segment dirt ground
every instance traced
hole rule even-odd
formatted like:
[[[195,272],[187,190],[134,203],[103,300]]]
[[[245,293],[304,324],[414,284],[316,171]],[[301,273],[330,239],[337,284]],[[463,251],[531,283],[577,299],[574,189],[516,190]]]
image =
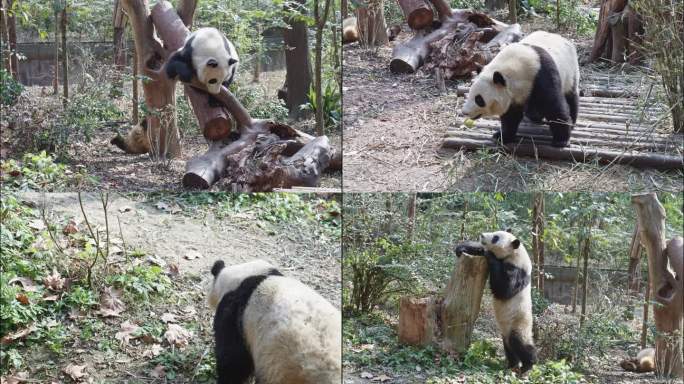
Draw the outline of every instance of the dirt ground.
[[[416,74],[392,74],[388,68],[395,42],[374,52],[363,50],[355,43],[344,46],[343,96],[344,120],[344,189],[351,192],[394,191],[519,191],[536,190],[559,191],[622,191],[665,190],[680,191],[682,187],[682,172],[663,172],[639,169],[621,165],[603,166],[596,163],[572,163],[561,161],[542,161],[490,151],[470,152],[441,149],[442,138],[448,129],[457,127],[456,112],[464,100],[456,95],[457,81],[447,81],[447,92],[441,95],[431,76],[420,71]],[[590,40],[577,41],[581,55],[590,48]],[[406,26],[398,40],[409,39],[410,35]]]
[[[88,382],[132,383],[153,382],[195,383],[194,376],[205,358],[213,353],[213,315],[206,302],[206,286],[210,281],[210,269],[216,259],[222,259],[229,265],[259,258],[272,262],[284,275],[297,278],[314,289],[339,308],[341,297],[341,284],[339,239],[314,237],[311,226],[300,228],[291,223],[275,224],[256,219],[253,212],[243,211],[239,213],[221,212],[211,207],[184,206],[170,195],[150,195],[110,193],[108,213],[110,224],[120,222],[123,242],[128,250],[141,250],[145,252],[146,262],[157,264],[166,272],[171,264],[177,264],[179,274],[173,278],[174,292],[168,297],[137,305],[129,303],[129,309],[119,318],[109,319],[94,341],[66,347],[67,352],[48,364],[38,352],[25,358],[32,370],[31,377],[40,376],[35,369],[50,377],[58,378],[60,369],[70,363],[87,365]],[[177,358],[176,363],[187,368],[178,372],[175,380],[155,379],[151,373],[150,358],[142,354],[150,346],[140,342],[133,342],[122,348],[111,348],[106,352],[101,350],[100,343],[110,342],[122,322],[130,320],[142,326],[150,317],[157,318],[164,313],[176,314],[181,326],[196,330],[189,349],[173,351],[173,347],[164,346],[166,353]],[[27,204],[38,207],[45,203],[51,222],[58,223],[72,218],[82,226],[83,222],[77,194],[57,193],[45,195],[38,193],[25,193],[19,196]],[[84,208],[92,225],[104,228],[104,216],[98,194],[84,194]],[[120,237],[116,226],[112,236]],[[189,261],[188,255],[201,256]],[[69,327],[83,327],[82,322]]]

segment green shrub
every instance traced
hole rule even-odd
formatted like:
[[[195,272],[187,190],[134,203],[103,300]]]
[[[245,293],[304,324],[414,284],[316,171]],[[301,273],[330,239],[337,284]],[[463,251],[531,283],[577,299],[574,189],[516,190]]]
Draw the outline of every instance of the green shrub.
[[[323,89],[322,102],[323,100],[323,114],[326,127],[335,127],[340,123],[341,117],[341,97],[338,85],[330,80]],[[308,93],[308,104],[307,104],[301,108],[312,111],[315,114],[317,110],[316,99],[316,93],[312,84]]]
[[[2,170],[4,187],[8,187],[12,189],[24,190],[28,189],[32,190],[51,191],[62,190],[69,186],[77,183],[85,175],[81,174],[75,176],[69,173],[65,165],[55,162],[53,157],[43,151],[37,154],[25,153],[20,163],[12,159],[0,162],[0,169]]]
[[[24,88],[22,84],[21,84],[12,77],[11,74],[4,69],[0,69],[0,104],[8,106],[12,106],[16,103],[19,96],[22,92]]]
[[[533,288],[531,292],[532,292],[532,297],[533,315],[540,315],[549,307],[550,303],[536,288]]]
[[[496,346],[487,340],[477,340],[471,344],[462,361],[462,365],[466,368],[476,368],[484,366],[491,368],[502,368],[500,361],[497,357],[496,352]]]
[[[277,121],[284,121],[288,116],[288,109],[280,100],[266,94],[263,88],[255,86],[241,86],[236,83],[232,83],[231,88],[236,97],[249,112],[253,118],[264,119],[269,119]]]

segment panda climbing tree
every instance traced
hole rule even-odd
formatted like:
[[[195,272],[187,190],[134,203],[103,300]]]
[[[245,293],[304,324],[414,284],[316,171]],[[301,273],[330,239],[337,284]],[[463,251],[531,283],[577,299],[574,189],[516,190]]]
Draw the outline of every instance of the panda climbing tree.
[[[192,158],[188,161],[183,179],[183,186],[193,188],[208,188],[222,177],[226,177],[234,189],[241,191],[267,191],[277,188],[289,188],[293,186],[317,186],[322,173],[332,165],[338,164],[339,152],[330,147],[326,136],[313,137],[286,125],[264,120],[255,120],[227,88],[238,74],[238,49],[216,28],[203,28],[191,33],[190,29],[198,0],[180,0],[176,9],[169,1],[159,1],[150,9],[147,0],[116,0],[114,13],[123,11],[128,17],[135,42],[138,73],[148,78],[143,83],[144,101],[150,112],[124,136],[117,135],[111,142],[128,153],[147,153],[155,160],[178,158],[181,154],[181,143],[176,118],[175,88],[179,80],[183,83],[185,93],[198,120],[201,131],[210,144],[206,153]]]

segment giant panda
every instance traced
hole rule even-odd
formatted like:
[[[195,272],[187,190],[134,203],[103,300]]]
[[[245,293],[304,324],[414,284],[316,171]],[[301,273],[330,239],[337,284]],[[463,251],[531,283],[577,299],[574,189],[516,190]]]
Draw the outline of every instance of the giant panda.
[[[524,245],[508,230],[480,234],[480,242],[465,242],[456,246],[456,255],[460,257],[464,253],[475,255],[485,256],[488,263],[490,288],[493,295],[493,303],[496,321],[503,339],[504,348],[509,368],[517,369],[521,363],[520,373],[530,370],[537,360],[532,331],[533,321],[530,280],[532,265]]]
[[[165,66],[165,70],[168,77],[173,79],[177,77],[183,82],[190,83],[194,75],[200,82],[205,85],[210,94],[219,94],[222,85],[228,87],[234,79],[239,63],[238,55],[234,46],[224,35],[215,28],[202,28],[188,35],[183,46],[172,54]]]
[[[124,137],[118,133],[110,142],[111,144],[116,146],[125,152],[131,154],[145,154],[150,152],[150,140],[148,136],[147,119],[143,119],[140,123],[132,127],[132,128]]]
[[[500,116],[502,130],[494,135],[495,140],[501,139],[504,145],[515,141],[517,131],[524,114],[538,124],[545,118],[549,125],[552,135],[552,145],[556,147],[566,147],[569,143],[571,130],[577,119],[579,104],[579,96],[578,89],[580,77],[576,50],[574,44],[559,35],[537,30],[517,43],[510,44],[503,48],[491,62],[483,68],[472,84],[461,113],[473,120],[483,116]]]
[[[339,310],[313,290],[297,280],[285,277],[269,263],[259,260],[226,267],[222,260],[217,260],[211,270],[213,278],[208,297],[210,307],[216,309],[214,321],[216,362],[219,384],[230,383],[246,383],[253,375],[259,384],[339,384],[341,377],[341,318]]]

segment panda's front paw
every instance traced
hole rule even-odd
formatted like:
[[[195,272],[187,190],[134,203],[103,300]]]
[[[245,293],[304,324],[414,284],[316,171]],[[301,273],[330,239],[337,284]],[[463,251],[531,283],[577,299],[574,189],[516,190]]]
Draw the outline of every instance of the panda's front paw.
[[[463,245],[457,245],[455,249],[456,256],[459,257],[464,253],[466,252],[466,247]]]
[[[492,135],[492,139],[495,143],[504,145],[512,143],[515,141],[515,136],[511,137],[503,136],[499,130]]]
[[[552,140],[551,145],[554,147],[563,148],[569,146],[569,140],[560,141]]]

